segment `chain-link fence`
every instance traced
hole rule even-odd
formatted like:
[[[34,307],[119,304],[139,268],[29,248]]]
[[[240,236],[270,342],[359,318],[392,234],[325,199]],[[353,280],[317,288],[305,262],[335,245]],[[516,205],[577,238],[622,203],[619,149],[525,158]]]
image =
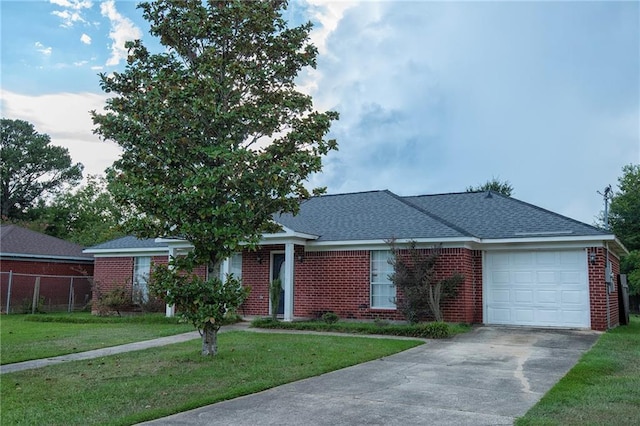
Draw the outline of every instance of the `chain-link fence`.
[[[83,310],[91,303],[92,277],[80,276],[63,276],[39,275],[15,273],[10,272],[0,272],[0,311],[4,313],[23,313],[71,311]]]

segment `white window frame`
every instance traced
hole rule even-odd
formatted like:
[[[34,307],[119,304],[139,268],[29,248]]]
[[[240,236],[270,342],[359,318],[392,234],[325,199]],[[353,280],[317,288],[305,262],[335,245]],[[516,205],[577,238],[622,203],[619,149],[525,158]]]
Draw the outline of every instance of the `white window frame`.
[[[393,252],[386,250],[374,250],[370,252],[370,305],[371,309],[395,310],[397,308],[396,303],[396,288],[392,281],[388,278],[393,271],[393,267],[389,262]]]
[[[150,256],[138,256],[134,258],[132,287],[133,293],[133,298],[135,302],[147,302],[149,298],[148,281],[151,269],[152,257]]]
[[[222,282],[226,281],[227,274],[232,274],[236,279],[241,280],[242,278],[242,252],[236,252],[222,262],[220,264],[219,273],[219,277]]]

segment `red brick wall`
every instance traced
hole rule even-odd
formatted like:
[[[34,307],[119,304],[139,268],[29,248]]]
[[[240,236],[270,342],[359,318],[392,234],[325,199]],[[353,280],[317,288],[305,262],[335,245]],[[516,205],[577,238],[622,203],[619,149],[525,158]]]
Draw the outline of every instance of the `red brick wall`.
[[[123,286],[132,293],[132,285],[134,266],[134,257],[99,257],[95,259],[94,278],[94,284],[97,290],[93,292],[93,313],[97,312],[96,305],[99,296],[119,287]],[[152,256],[152,264],[166,264],[168,261],[168,256]]]
[[[596,253],[596,261],[594,265],[588,260],[588,268],[591,316],[591,328],[594,330],[604,331],[619,325],[618,298],[617,287],[615,284],[615,277],[619,272],[619,260],[609,252],[609,257],[614,275],[614,291],[608,295],[609,305],[609,322],[607,319],[607,293],[605,279],[605,249],[600,247],[590,247],[588,253]]]
[[[295,246],[294,285],[294,317],[317,317],[327,311],[333,311],[342,318],[351,319],[379,319],[400,320],[404,319],[400,311],[393,309],[370,309],[370,251],[364,250],[317,252],[304,252],[303,246]],[[461,272],[465,277],[457,300],[445,304],[444,311],[446,321],[469,322],[482,321],[482,295],[481,252],[461,249],[442,249],[437,269],[440,277],[448,276],[455,272]],[[256,252],[243,251],[243,284],[251,287],[251,292],[241,309],[241,313],[248,315],[269,315],[268,284],[270,280],[270,252],[275,251],[283,251],[285,247],[281,246],[264,246]],[[297,260],[299,255],[303,255],[304,261]],[[262,264],[257,261],[259,255],[262,259]]]
[[[85,271],[88,276],[93,276],[94,263],[65,262],[43,261],[4,260],[0,260],[1,272],[6,272],[13,271],[14,273],[40,275],[82,276],[83,274],[78,270]]]
[[[269,295],[270,271],[270,253],[275,250],[280,251],[284,251],[284,246],[280,245],[276,246],[264,246],[255,251],[243,251],[242,256],[242,284],[251,288],[250,294],[240,309],[240,313],[244,315],[256,315],[267,316],[269,313]]]
[[[90,280],[84,277],[92,277],[94,270],[93,263],[42,261],[33,261],[8,259],[0,261],[1,270],[0,279],[0,311],[6,311],[8,303],[10,313],[21,312],[30,305],[35,291],[43,302],[42,309],[46,311],[66,310],[71,302],[73,308],[80,309],[88,302],[91,294],[91,287]],[[9,271],[13,272],[11,279],[11,289],[9,290]],[[40,283],[36,291],[36,282]],[[74,297],[69,299],[72,291]],[[12,299],[7,303],[8,296]],[[66,277],[80,277],[71,279]]]

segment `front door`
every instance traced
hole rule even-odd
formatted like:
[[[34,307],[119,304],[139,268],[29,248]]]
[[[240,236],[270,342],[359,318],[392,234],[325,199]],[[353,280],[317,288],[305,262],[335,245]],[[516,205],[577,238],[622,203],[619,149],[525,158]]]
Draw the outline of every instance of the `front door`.
[[[270,309],[277,309],[277,315],[284,315],[284,291],[285,257],[285,253],[274,253],[272,259],[272,263],[271,280],[279,278],[282,286],[280,294],[279,302],[277,308],[273,307]]]

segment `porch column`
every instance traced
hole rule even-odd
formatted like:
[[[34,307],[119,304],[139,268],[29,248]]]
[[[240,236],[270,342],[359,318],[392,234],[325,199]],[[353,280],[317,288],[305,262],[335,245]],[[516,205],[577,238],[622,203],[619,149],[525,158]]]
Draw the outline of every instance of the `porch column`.
[[[172,305],[166,304],[165,311],[165,316],[168,317],[174,317],[175,315],[175,305]],[[170,263],[171,262],[171,258],[175,257],[176,252],[175,248],[170,245],[169,246],[169,250],[168,259]],[[174,268],[170,265],[169,264],[169,268],[173,269]]]
[[[285,298],[284,299],[284,321],[290,322],[293,318],[293,302],[294,280],[294,243],[285,243],[285,254],[284,289]]]

